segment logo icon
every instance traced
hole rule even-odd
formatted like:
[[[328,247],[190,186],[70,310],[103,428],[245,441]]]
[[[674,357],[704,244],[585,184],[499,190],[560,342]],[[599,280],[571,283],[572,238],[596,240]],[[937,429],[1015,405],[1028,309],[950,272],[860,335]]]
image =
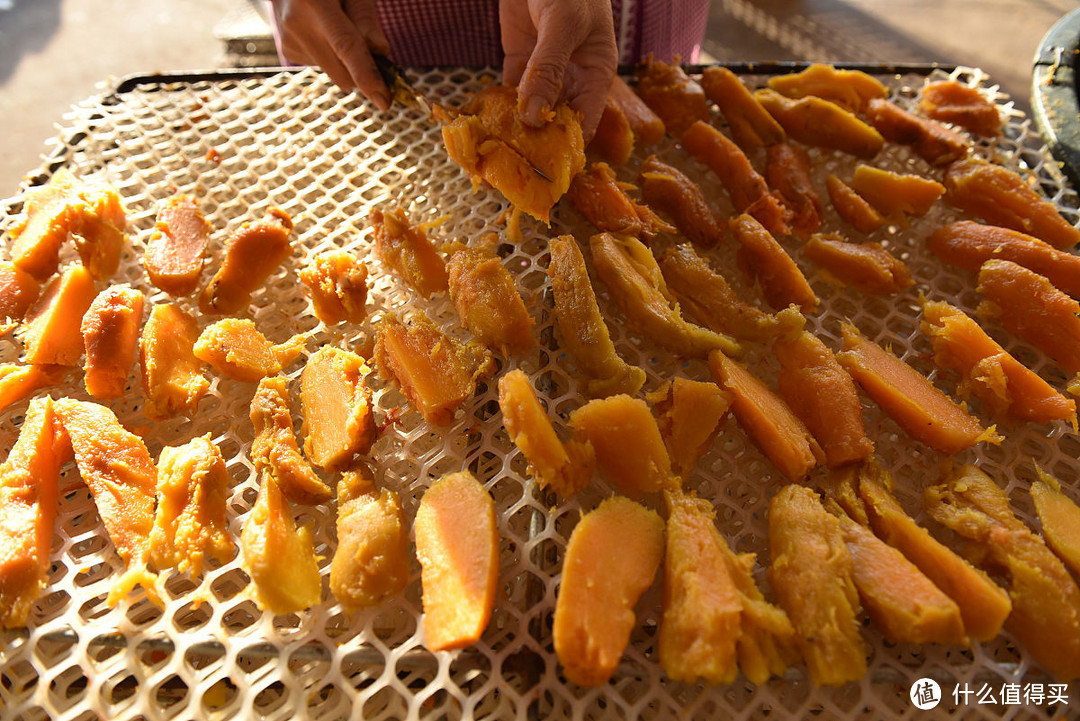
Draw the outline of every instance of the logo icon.
[[[929,710],[935,708],[941,702],[941,689],[938,683],[932,679],[928,678],[923,678],[915,681],[912,685],[909,694],[912,704],[921,710]]]

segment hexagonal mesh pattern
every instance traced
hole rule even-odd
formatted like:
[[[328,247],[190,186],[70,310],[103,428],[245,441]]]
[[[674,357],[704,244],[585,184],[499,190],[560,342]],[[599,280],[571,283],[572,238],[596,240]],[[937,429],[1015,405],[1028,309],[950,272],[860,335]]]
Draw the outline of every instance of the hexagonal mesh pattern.
[[[930,676],[943,686],[1046,679],[1008,636],[970,648],[888,645],[868,623],[865,633],[872,655],[866,679],[838,689],[814,688],[800,667],[758,688],[741,680],[727,688],[670,683],[658,668],[654,643],[660,614],[659,582],[643,597],[631,643],[611,684],[584,690],[563,681],[552,649],[551,624],[563,548],[579,515],[612,490],[601,478],[578,497],[565,501],[538,489],[501,424],[494,380],[483,382],[449,428],[431,428],[406,406],[402,393],[373,374],[368,377],[385,428],[371,455],[380,483],[400,493],[409,519],[432,478],[468,467],[495,498],[501,537],[499,593],[493,618],[480,644],[457,653],[431,653],[423,647],[418,563],[403,596],[369,611],[348,615],[324,588],[324,603],[302,614],[276,617],[259,611],[245,593],[248,580],[237,559],[207,570],[202,580],[166,571],[166,608],[156,609],[139,590],[112,609],[104,601],[121,568],[87,491],[71,464],[64,470],[49,588],[34,610],[28,630],[0,633],[0,700],[5,718],[188,718],[199,716],[258,718],[572,718],[577,719],[806,717],[896,719],[913,713],[906,692],[914,679]],[[305,257],[326,248],[342,248],[368,256],[368,212],[401,204],[414,222],[443,220],[431,233],[438,241],[476,243],[488,232],[500,233],[498,252],[516,279],[534,319],[540,348],[507,364],[525,369],[565,438],[567,413],[584,401],[575,386],[573,361],[559,350],[545,271],[549,235],[568,232],[585,242],[591,228],[565,204],[556,209],[550,230],[526,221],[519,244],[507,242],[500,220],[506,201],[489,189],[474,192],[467,177],[445,154],[438,128],[410,112],[378,113],[353,95],[343,95],[317,72],[302,71],[147,82],[82,103],[67,116],[45,176],[63,164],[83,176],[106,178],[120,190],[128,210],[131,243],[115,281],[133,283],[154,303],[169,299],[147,283],[139,260],[160,201],[178,190],[194,194],[214,227],[214,251],[232,229],[276,204],[295,219],[295,254],[255,295],[248,315],[275,342],[307,332],[307,353],[327,344],[369,352],[374,320],[389,310],[426,312],[446,333],[466,337],[447,297],[424,301],[380,269],[373,258],[368,322],[327,329],[313,315],[295,274]],[[874,234],[907,262],[918,285],[901,295],[877,299],[834,287],[803,264],[824,304],[809,326],[835,348],[843,318],[895,350],[951,393],[956,383],[934,370],[918,326],[918,295],[948,299],[971,313],[978,301],[972,277],[942,266],[921,242],[934,227],[961,216],[941,202],[925,217]],[[151,424],[140,414],[144,396],[133,368],[129,395],[111,405],[123,423],[142,432],[152,454],[208,432],[223,452],[233,481],[227,507],[237,537],[256,495],[247,416],[253,385],[216,377],[195,418]],[[766,501],[785,482],[731,419],[687,485],[715,502],[720,529],[736,548],[767,558]],[[1001,447],[979,446],[959,459],[977,462],[1008,489],[1026,521],[1034,520],[1026,489],[1037,463],[1076,490],[1080,442],[1061,424],[1010,428]],[[1078,205],[1028,123],[982,72],[962,67],[950,74],[992,96],[1007,122],[1004,136],[977,149],[1022,171],[1075,223]],[[936,479],[940,457],[911,440],[868,402],[865,416],[879,454],[897,477],[900,500],[912,511],[923,485]],[[677,360],[627,331],[619,311],[598,282],[598,293],[621,355],[648,370],[647,391],[676,374],[708,379],[704,363]],[[494,73],[433,69],[416,83],[438,101],[454,105],[496,77]],[[335,547],[334,507],[296,507],[299,521],[312,524],[324,579]],[[685,169],[722,213],[732,210],[716,179],[670,141],[655,151]],[[991,334],[1060,389],[1067,378],[1042,354],[991,325]],[[819,189],[829,171],[849,178],[855,161],[839,154],[813,151]],[[881,73],[898,103],[911,104],[926,76]],[[903,148],[889,147],[874,164],[940,176]],[[27,407],[24,401],[0,415],[4,444],[9,448]],[[747,357],[758,374],[774,383],[775,367],[764,347]],[[733,242],[713,251],[713,262],[733,268]],[[0,340],[0,361],[17,360],[20,348],[9,338]],[[1016,709],[988,705],[964,710],[993,719]],[[17,197],[4,203],[4,230],[22,207]],[[197,605],[190,598],[201,581],[213,600]],[[88,398],[79,381],[53,392]],[[619,177],[633,182],[640,156]],[[844,230],[829,208],[828,230]],[[286,369],[296,379],[303,362]],[[746,74],[752,86],[764,77]]]

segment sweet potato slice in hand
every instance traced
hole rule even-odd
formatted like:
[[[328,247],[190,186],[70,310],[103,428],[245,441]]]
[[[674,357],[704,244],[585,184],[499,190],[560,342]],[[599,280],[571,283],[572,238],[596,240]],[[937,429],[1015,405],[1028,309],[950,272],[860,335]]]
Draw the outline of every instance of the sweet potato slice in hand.
[[[171,304],[160,304],[153,307],[141,333],[139,349],[142,372],[142,384],[147,398],[142,413],[151,420],[161,420],[181,414],[192,415],[196,412],[199,401],[209,388],[209,382],[203,373],[203,363],[195,356],[193,348],[200,335],[196,319],[178,306]]]
[[[572,531],[563,561],[563,570],[555,607],[553,627],[554,648],[566,679],[580,686],[600,686],[610,679],[623,655],[636,621],[634,608],[641,595],[652,583],[663,555],[664,541],[664,522],[656,512],[624,497],[612,496],[584,515]]]
[[[575,177],[566,195],[570,203],[601,232],[610,232],[630,235],[646,241],[661,232],[672,232],[676,229],[655,214],[649,206],[638,203],[629,197],[626,184],[619,183],[613,170],[606,163],[597,162]]]
[[[99,293],[82,318],[80,329],[85,348],[84,381],[88,393],[97,398],[105,399],[121,397],[125,393],[126,384],[138,344],[143,312],[144,298],[143,293],[126,284],[112,285]]]
[[[197,288],[208,244],[211,227],[193,198],[184,194],[177,194],[168,199],[158,211],[154,230],[147,242],[142,261],[150,280],[155,286],[171,295],[179,297],[190,295]]]
[[[416,551],[421,567],[424,643],[430,651],[459,649],[476,643],[483,634],[492,613],[498,577],[499,541],[493,500],[481,484],[467,471],[445,475],[433,483],[421,498],[414,525]]]
[[[325,345],[308,358],[300,377],[300,401],[303,420],[304,450],[306,457],[318,467],[333,471],[346,466],[355,455],[367,453],[377,436],[371,392],[363,379],[368,369],[362,358],[351,352]]]
[[[262,219],[243,223],[226,241],[221,265],[199,296],[199,308],[204,314],[231,315],[247,307],[251,300],[251,296],[292,252],[290,237],[293,227],[292,218],[284,211],[273,206]]]
[[[28,312],[24,324],[17,333],[24,346],[23,360],[27,363],[77,366],[83,354],[84,347],[80,328],[83,316],[98,294],[91,274],[82,265],[72,265],[61,275],[49,282]]]
[[[331,490],[318,476],[307,460],[302,455],[293,428],[288,379],[282,376],[261,379],[250,405],[250,417],[255,433],[251,446],[251,458],[257,470],[274,480],[275,484],[288,499],[296,503],[313,504],[324,502],[332,496]]]

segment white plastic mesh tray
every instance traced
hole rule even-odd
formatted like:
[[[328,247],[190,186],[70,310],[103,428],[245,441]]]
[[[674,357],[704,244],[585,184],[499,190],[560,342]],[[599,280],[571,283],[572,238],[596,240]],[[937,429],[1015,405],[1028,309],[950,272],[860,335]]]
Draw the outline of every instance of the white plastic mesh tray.
[[[432,478],[468,467],[495,498],[501,538],[499,593],[491,623],[479,644],[463,651],[432,653],[423,647],[418,563],[403,596],[369,611],[348,615],[324,588],[324,603],[302,614],[276,617],[259,611],[243,592],[248,580],[237,559],[204,573],[214,601],[195,607],[188,596],[200,580],[166,571],[166,608],[160,611],[139,590],[110,610],[104,599],[122,567],[72,463],[63,472],[50,584],[25,630],[0,632],[0,714],[4,719],[281,718],[445,719],[818,718],[899,719],[919,714],[907,697],[914,679],[934,677],[947,695],[937,711],[978,718],[1064,715],[1080,707],[1075,690],[1066,706],[954,705],[948,694],[955,685],[1051,682],[1007,636],[969,648],[888,644],[866,621],[865,635],[872,657],[864,680],[837,688],[814,688],[800,666],[758,688],[743,680],[719,687],[669,682],[655,661],[660,581],[643,597],[626,657],[610,683],[590,690],[563,681],[552,648],[551,624],[564,546],[580,513],[612,491],[600,478],[574,500],[541,493],[501,425],[495,381],[483,382],[450,428],[430,428],[400,395],[373,373],[368,377],[384,429],[371,454],[379,482],[400,493],[409,520]],[[525,369],[565,438],[567,413],[581,404],[571,359],[558,349],[545,270],[549,235],[571,231],[585,243],[592,229],[565,203],[555,211],[551,230],[526,222],[524,243],[508,243],[499,220],[506,202],[490,189],[473,193],[468,177],[445,155],[439,130],[410,111],[377,112],[354,95],[344,95],[319,73],[303,71],[140,80],[74,107],[37,182],[62,165],[82,176],[106,178],[118,188],[128,209],[131,246],[114,281],[132,283],[157,303],[169,299],[147,283],[139,259],[160,201],[178,190],[195,195],[214,228],[214,251],[234,227],[278,205],[295,219],[295,253],[254,296],[249,315],[274,342],[306,332],[308,354],[325,344],[369,352],[374,321],[387,311],[425,311],[445,332],[465,337],[448,298],[423,301],[368,258],[373,275],[367,323],[327,329],[314,316],[295,273],[307,255],[338,247],[369,256],[368,213],[401,204],[414,222],[448,219],[431,233],[438,240],[477,243],[486,232],[501,232],[500,255],[516,279],[536,323],[540,348],[509,363]],[[823,304],[809,326],[836,349],[839,323],[846,318],[954,392],[954,381],[935,372],[918,329],[918,294],[947,299],[972,313],[978,301],[972,277],[944,266],[922,248],[932,228],[961,216],[940,202],[928,216],[875,234],[907,262],[918,285],[897,297],[864,297],[810,275]],[[256,497],[248,406],[255,385],[216,377],[196,416],[152,424],[142,416],[143,394],[134,368],[127,396],[111,405],[123,423],[143,433],[151,454],[209,432],[224,454],[233,481],[227,507],[236,537]],[[768,498],[785,482],[731,418],[687,485],[715,503],[719,528],[736,549],[768,559],[765,514]],[[1080,486],[1080,442],[1065,424],[1007,428],[1005,443],[964,453],[1008,488],[1025,521],[1034,521],[1026,488],[1037,464],[1058,477],[1073,496]],[[1075,224],[1077,203],[1028,122],[978,69],[933,70],[979,87],[997,102],[1007,125],[1004,137],[978,149],[1024,172]],[[866,422],[881,458],[897,477],[899,499],[914,513],[922,487],[938,478],[939,455],[915,443],[867,401]],[[679,361],[624,330],[623,319],[598,282],[600,299],[621,355],[648,370],[647,391],[674,375],[708,379],[704,363]],[[457,104],[497,76],[492,72],[435,70],[418,77],[417,87],[443,103]],[[311,522],[325,580],[334,548],[334,507],[296,507],[300,522]],[[671,143],[655,150],[699,181],[718,211],[731,213],[725,194],[711,174]],[[1060,389],[1067,378],[1040,353],[990,324],[990,334]],[[898,103],[911,103],[927,74],[879,70]],[[874,164],[926,173],[929,168],[902,148],[889,146]],[[814,151],[820,190],[827,171],[850,177],[852,158]],[[22,419],[25,401],[0,414],[1,445],[10,447]],[[755,372],[773,382],[776,369],[763,348],[748,356]],[[2,204],[4,237],[22,203],[15,197]],[[0,338],[0,362],[18,359],[18,344]],[[712,253],[715,262],[731,266],[732,240]],[[87,398],[80,381],[51,392]],[[827,230],[845,230],[830,209]],[[634,167],[619,170],[624,181],[636,178]],[[751,86],[764,79],[743,69]],[[286,370],[297,378],[303,359]],[[757,579],[768,589],[761,562]]]

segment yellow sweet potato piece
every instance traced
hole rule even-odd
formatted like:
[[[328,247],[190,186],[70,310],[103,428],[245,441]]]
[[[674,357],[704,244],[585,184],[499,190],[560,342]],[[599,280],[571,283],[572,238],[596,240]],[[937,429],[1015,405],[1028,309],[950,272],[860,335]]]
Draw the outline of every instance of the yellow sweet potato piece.
[[[506,357],[527,353],[535,347],[536,341],[532,332],[533,321],[515,284],[513,277],[497,256],[478,248],[462,248],[454,252],[447,264],[449,294],[463,323],[482,344]]]
[[[182,445],[162,447],[157,464],[157,508],[153,527],[150,533],[150,558],[156,569],[175,568],[181,573],[189,571],[192,577],[201,576],[207,558],[222,564],[231,559],[237,549],[229,531],[226,507],[230,477],[220,451],[208,435],[194,438]]]
[[[331,497],[331,489],[321,480],[301,453],[293,428],[288,379],[282,376],[261,379],[251,402],[249,414],[255,433],[251,446],[251,458],[257,470],[274,480],[276,486],[292,502],[306,504],[322,503]]]
[[[970,150],[970,143],[966,138],[935,121],[920,117],[903,109],[896,104],[880,98],[875,98],[868,101],[865,112],[868,121],[884,139],[894,143],[910,146],[913,152],[933,166],[945,166],[963,158]]]
[[[368,268],[350,253],[338,250],[321,252],[312,257],[297,273],[311,301],[316,317],[326,325],[334,325],[346,322],[360,324],[366,316]]]
[[[906,265],[880,244],[872,242],[854,243],[846,241],[840,235],[815,233],[803,247],[804,257],[818,265],[830,279],[853,288],[861,293],[878,295],[898,293],[912,286],[914,282]]]
[[[288,501],[271,475],[260,475],[260,486],[256,502],[244,523],[241,533],[242,567],[252,581],[250,596],[259,608],[280,615],[297,613],[318,604],[321,599],[321,580],[310,527],[297,527]]]
[[[135,357],[142,321],[144,298],[142,293],[126,284],[109,286],[97,295],[82,318],[80,329],[85,349],[84,381],[87,392],[92,396],[103,399],[118,398],[124,394],[129,373]]]
[[[150,534],[153,528],[157,471],[154,463],[141,438],[126,430],[109,408],[95,403],[63,398],[54,403],[57,416],[70,440],[79,473],[92,495],[103,524],[118,554],[125,564],[126,570],[110,590],[107,601],[111,607],[137,585],[142,585],[152,602],[162,605],[156,586],[157,576],[147,569],[150,553]]]
[[[868,201],[882,214],[902,224],[906,224],[907,216],[921,216],[926,214],[937,200],[945,193],[945,187],[936,181],[919,175],[897,173],[859,163],[855,170],[849,186]]]
[[[566,550],[554,615],[553,629],[554,647],[566,679],[580,686],[599,686],[610,679],[623,654],[636,621],[634,608],[640,596],[652,583],[663,554],[664,521],[654,512],[622,496],[612,496],[584,515],[572,531]]]
[[[596,155],[606,162],[616,165],[622,165],[628,162],[635,146],[635,136],[628,117],[621,107],[608,94],[602,114],[593,137],[586,147],[588,153]]]
[[[105,182],[96,182],[88,185],[78,193],[71,225],[72,238],[82,263],[96,280],[107,280],[117,271],[122,252],[127,240],[125,232],[126,216],[121,200],[115,188]]]
[[[811,310],[817,307],[819,301],[806,278],[794,260],[765,227],[748,213],[729,219],[733,234],[740,245],[737,255],[737,261],[745,273],[757,279],[766,300],[774,309],[781,310],[793,304],[805,310]]]
[[[243,382],[257,382],[264,377],[277,374],[297,357],[303,349],[305,339],[304,335],[295,335],[284,343],[275,345],[260,332],[252,320],[244,318],[225,318],[205,327],[192,348],[195,357],[208,364],[224,376]]]
[[[0,265],[0,335],[10,332],[16,328],[40,293],[40,284],[33,276],[9,261],[2,261]]]
[[[713,65],[703,68],[701,86],[710,100],[717,106],[724,117],[737,144],[749,152],[764,146],[772,146],[783,142],[786,138],[785,131],[761,104],[738,76],[726,67]]]
[[[78,365],[84,349],[80,329],[82,318],[97,294],[94,281],[88,270],[80,265],[72,265],[60,276],[49,282],[28,312],[25,321],[18,334],[24,346],[23,361],[32,364],[51,364],[71,366]]]
[[[0,364],[0,411],[32,395],[39,389],[60,383],[71,369],[69,366],[53,365],[27,365],[15,363]]]
[[[769,87],[755,91],[755,97],[777,121],[783,127],[789,138],[807,145],[834,149],[865,159],[874,158],[883,147],[884,139],[879,132],[842,107],[821,97],[809,95],[796,99],[789,99]]]
[[[650,155],[643,165],[638,180],[644,200],[653,208],[670,218],[680,233],[695,244],[709,249],[724,238],[725,227],[713,212],[701,191],[688,177],[675,167],[662,162],[654,155]]]
[[[340,474],[337,486],[337,546],[330,568],[330,591],[348,612],[378,605],[402,592],[407,584],[410,571],[409,534],[398,493],[385,489],[376,491],[371,472],[364,464],[359,465]]]
[[[407,325],[392,314],[386,315],[377,326],[374,356],[381,377],[387,380],[395,380],[414,408],[419,411],[427,422],[444,426],[452,423],[456,410],[474,393],[477,380],[490,375],[496,370],[491,352],[475,343],[464,345],[440,332],[423,313],[418,313]]]
[[[0,467],[0,628],[12,629],[25,626],[34,601],[46,587],[58,500],[58,482],[60,466],[70,455],[70,446],[54,413],[52,398],[45,396],[31,401],[14,444]]]
[[[1074,574],[1080,575],[1080,507],[1062,492],[1059,481],[1037,467],[1039,478],[1031,484],[1030,491],[1042,528],[1042,536],[1048,546]]]
[[[289,215],[279,208],[271,207],[262,219],[243,223],[226,241],[221,265],[199,296],[199,308],[205,314],[229,315],[239,312],[248,306],[251,296],[292,252],[290,239],[293,223]]]
[[[421,498],[414,525],[416,551],[421,567],[424,643],[430,651],[458,649],[477,643],[491,617],[498,578],[499,544],[493,500],[481,484],[467,471],[445,475],[433,483]]]
[[[804,239],[820,228],[823,222],[823,207],[818,193],[814,186],[811,174],[810,160],[807,152],[800,147],[784,142],[767,146],[765,175],[768,185],[777,192],[790,212],[792,232],[798,237]]]
[[[875,98],[887,98],[888,90],[882,82],[873,76],[863,71],[837,68],[831,65],[820,63],[812,63],[800,72],[774,76],[768,80],[768,87],[787,97],[796,99],[808,96],[813,96],[828,100],[855,114],[862,112],[869,100]]]
[[[513,369],[499,379],[499,403],[503,418],[503,423],[510,437],[529,463],[529,468],[542,488],[550,488],[561,496],[568,497],[585,487],[591,480],[595,464],[595,455],[591,444],[573,440],[563,443],[558,437],[545,410],[541,405],[525,373],[519,369]]]
[[[730,410],[733,397],[731,393],[722,389],[714,383],[690,380],[677,376],[672,381],[655,392],[647,395],[647,400],[653,405],[658,417],[658,426],[668,452],[673,472],[682,479],[688,478],[699,458],[707,452],[713,440],[719,432]]]
[[[853,579],[854,566],[838,520],[826,511],[816,494],[810,489],[795,485],[786,485],[772,498],[769,505],[769,535],[772,561],[768,574],[781,607],[787,612],[797,632],[797,642],[807,665],[811,681],[819,685],[837,685],[862,679],[867,667],[867,655],[858,620],[859,598]]]
[[[387,213],[375,209],[370,216],[374,240],[373,246],[376,258],[426,299],[435,293],[446,290],[448,286],[448,276],[445,262],[429,238],[423,225],[411,226],[403,208],[398,207]]]
[[[600,231],[630,235],[646,241],[660,232],[673,232],[674,228],[659,217],[650,208],[635,201],[628,195],[626,184],[619,183],[613,170],[606,163],[596,162],[574,178],[566,195],[568,201],[590,222]]]
[[[871,233],[885,225],[886,221],[885,217],[868,201],[860,195],[849,185],[834,174],[830,174],[826,181],[827,190],[831,201],[840,218],[850,225],[856,230],[865,234]]]
[[[618,74],[613,81],[608,97],[609,101],[617,107],[626,118],[638,144],[644,147],[652,146],[663,140],[666,133],[664,122],[634,91]]]
[[[561,344],[574,359],[583,378],[584,394],[590,397],[601,397],[621,393],[635,395],[644,384],[645,374],[642,369],[627,364],[617,353],[601,313],[582,255],[573,236],[559,236],[550,241],[549,248],[551,256],[548,273],[554,298],[555,315]]]
[[[757,556],[746,553],[737,555],[724,543],[719,547],[728,565],[729,572],[740,593],[743,611],[740,616],[740,634],[737,641],[737,648],[739,668],[746,679],[757,685],[765,684],[771,676],[780,676],[801,657],[796,640],[796,632],[789,617],[783,609],[767,601],[755,583],[753,571]]]
[[[199,401],[209,388],[209,383],[202,371],[203,363],[194,355],[193,347],[200,334],[195,318],[178,306],[171,304],[158,304],[153,307],[140,337],[140,361],[142,369],[142,383],[146,396],[143,414],[151,420],[161,420],[181,414],[192,415],[196,412]]]
[[[208,244],[211,227],[195,200],[190,195],[176,194],[164,202],[158,211],[153,232],[147,241],[142,261],[151,282],[157,287],[174,296],[180,297],[189,295],[197,288]]]
[[[676,63],[667,63],[653,59],[651,55],[636,68],[637,84],[636,93],[662,121],[667,132],[677,138],[696,121],[709,121],[709,109],[707,97],[701,86]]]
[[[28,191],[24,203],[23,213],[11,228],[11,234],[14,240],[10,250],[13,264],[39,281],[44,281],[56,272],[59,264],[59,256],[62,245],[68,239],[74,215],[71,200],[83,186],[67,168],[59,168],[46,184]]]
[[[344,466],[357,454],[366,454],[377,436],[371,392],[364,382],[364,374],[369,370],[362,358],[351,352],[324,345],[308,358],[300,377],[300,401],[303,425],[305,455],[316,466],[332,471]]]
[[[592,400],[571,412],[569,422],[577,441],[590,444],[594,450],[597,465],[611,483],[627,496],[635,499],[643,493],[658,492],[664,488],[678,485],[678,480],[672,473],[670,460],[656,421],[645,401],[624,395],[615,395],[605,398]]]
[[[986,137],[995,137],[1000,135],[1002,122],[995,104],[974,87],[962,84],[954,80],[929,82],[922,90],[919,105],[920,110],[932,119],[957,125],[974,134]]]

